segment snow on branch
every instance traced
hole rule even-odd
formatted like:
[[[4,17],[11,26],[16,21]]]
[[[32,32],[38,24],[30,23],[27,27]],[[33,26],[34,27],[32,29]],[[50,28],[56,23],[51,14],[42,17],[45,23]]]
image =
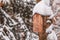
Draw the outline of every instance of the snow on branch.
[[[11,23],[14,23],[9,25],[16,25],[18,23],[14,21],[10,16],[11,15],[8,15],[1,7],[0,9],[1,11],[4,16],[7,20],[11,21]]]
[[[46,30],[46,33],[48,33],[47,40],[57,40],[57,37],[55,31],[53,30],[54,26],[52,23]]]
[[[60,9],[60,8],[57,8],[56,12],[54,14],[49,17],[49,19],[51,19],[56,16],[58,12]]]

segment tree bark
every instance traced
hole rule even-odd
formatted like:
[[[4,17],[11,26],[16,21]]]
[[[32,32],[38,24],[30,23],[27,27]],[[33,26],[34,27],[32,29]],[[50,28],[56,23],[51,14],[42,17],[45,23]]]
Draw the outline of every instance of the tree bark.
[[[0,24],[4,24],[4,19],[2,13],[0,13]]]

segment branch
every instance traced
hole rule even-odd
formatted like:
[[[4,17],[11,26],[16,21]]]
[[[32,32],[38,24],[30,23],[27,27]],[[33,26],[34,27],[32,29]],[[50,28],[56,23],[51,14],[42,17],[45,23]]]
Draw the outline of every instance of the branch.
[[[9,16],[11,15],[8,15],[1,7],[0,9],[3,15],[6,19],[12,23],[12,24],[9,25],[16,25],[17,23]]]

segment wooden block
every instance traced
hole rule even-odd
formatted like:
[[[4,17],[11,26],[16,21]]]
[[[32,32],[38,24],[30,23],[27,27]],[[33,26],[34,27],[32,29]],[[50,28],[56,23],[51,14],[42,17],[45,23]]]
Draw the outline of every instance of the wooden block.
[[[37,3],[42,0],[36,0]]]

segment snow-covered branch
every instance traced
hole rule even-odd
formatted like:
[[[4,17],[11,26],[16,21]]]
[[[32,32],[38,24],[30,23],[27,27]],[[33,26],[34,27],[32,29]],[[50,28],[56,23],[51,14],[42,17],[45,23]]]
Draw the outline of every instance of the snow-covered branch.
[[[48,33],[47,40],[58,40],[56,34],[54,30],[53,31],[54,25],[52,24],[46,29],[46,33]]]
[[[4,17],[12,23],[12,24],[9,25],[16,25],[18,23],[14,21],[10,16],[11,15],[8,15],[1,7],[0,9]]]
[[[54,14],[49,17],[49,19],[51,19],[56,16],[58,12],[60,9],[60,8],[57,8],[56,12]]]

